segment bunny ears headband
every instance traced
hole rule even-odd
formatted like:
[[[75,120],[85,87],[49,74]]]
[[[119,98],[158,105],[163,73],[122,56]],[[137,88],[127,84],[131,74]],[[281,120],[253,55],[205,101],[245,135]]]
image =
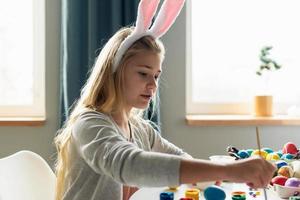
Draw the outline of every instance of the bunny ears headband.
[[[160,0],[141,0],[138,7],[138,11],[137,15],[136,26],[133,31],[121,44],[118,50],[117,50],[115,58],[113,64],[113,72],[115,72],[123,56],[126,51],[134,42],[143,37],[147,35],[151,36],[154,38],[159,38],[164,35],[174,22],[181,10],[185,1],[186,0],[165,0],[151,28],[150,28],[152,20],[156,12],[158,4],[159,4]]]

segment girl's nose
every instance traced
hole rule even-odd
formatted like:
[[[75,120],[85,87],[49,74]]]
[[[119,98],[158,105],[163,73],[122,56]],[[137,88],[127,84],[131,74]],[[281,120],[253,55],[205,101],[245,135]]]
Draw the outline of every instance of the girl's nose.
[[[151,77],[148,84],[148,88],[152,89],[156,89],[158,84],[158,81],[153,77]]]

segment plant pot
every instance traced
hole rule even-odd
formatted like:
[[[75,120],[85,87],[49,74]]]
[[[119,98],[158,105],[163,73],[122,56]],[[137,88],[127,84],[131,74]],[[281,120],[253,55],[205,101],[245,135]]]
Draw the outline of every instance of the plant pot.
[[[254,112],[255,116],[264,116],[264,117],[268,116],[272,116],[273,114],[273,97],[270,95],[259,95],[254,97]]]

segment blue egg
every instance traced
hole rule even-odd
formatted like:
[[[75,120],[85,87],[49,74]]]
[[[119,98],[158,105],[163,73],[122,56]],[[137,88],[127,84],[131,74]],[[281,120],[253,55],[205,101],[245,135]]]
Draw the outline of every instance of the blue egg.
[[[282,167],[283,166],[284,166],[288,165],[286,161],[282,160],[278,160],[277,162],[276,160],[276,164],[278,169]]]
[[[242,158],[248,158],[249,156],[248,152],[245,150],[240,150],[238,153],[238,155]]]
[[[274,151],[270,148],[264,147],[266,148],[262,148],[262,150],[266,151],[268,153],[273,153]]]
[[[294,155],[287,153],[288,154],[283,154],[281,157],[282,160],[290,160],[294,158]]]
[[[226,194],[224,190],[220,187],[215,185],[214,185],[207,187],[204,191],[204,196],[206,200],[225,200],[226,198]]]

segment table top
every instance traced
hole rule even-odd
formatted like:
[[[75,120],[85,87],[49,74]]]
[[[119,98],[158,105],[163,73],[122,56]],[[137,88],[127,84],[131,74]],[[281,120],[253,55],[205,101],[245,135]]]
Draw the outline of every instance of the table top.
[[[256,190],[260,193],[257,197],[252,197],[250,194],[250,190],[248,186],[244,184],[226,183],[222,183],[221,187],[223,188],[226,194],[226,200],[231,200],[232,198],[231,193],[235,191],[242,191],[246,192],[246,199],[249,200],[265,200],[263,191],[262,189]],[[157,187],[155,188],[143,188],[139,189],[136,193],[134,193],[130,199],[131,200],[158,200],[161,192],[170,191],[168,187]],[[185,197],[185,193],[186,189],[191,188],[195,188],[194,186],[190,185],[181,185],[175,192],[173,189],[174,195],[174,200],[178,200],[183,197]],[[278,196],[271,188],[270,188],[266,190],[267,194],[268,200],[284,200]],[[201,194],[199,199],[205,199],[203,195],[203,190],[201,190]]]

